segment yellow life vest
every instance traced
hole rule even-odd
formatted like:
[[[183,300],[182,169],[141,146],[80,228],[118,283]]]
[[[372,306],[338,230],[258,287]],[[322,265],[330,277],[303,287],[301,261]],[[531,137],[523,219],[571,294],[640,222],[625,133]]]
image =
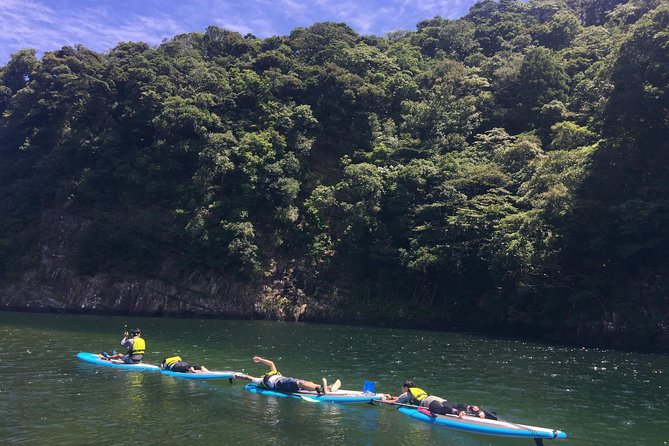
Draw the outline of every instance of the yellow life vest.
[[[429,396],[424,390],[416,387],[412,387],[407,389],[407,395],[409,398],[409,404],[418,406],[422,400]]]
[[[282,376],[281,372],[275,371],[271,371],[269,372],[264,374],[263,377],[261,384],[264,387],[269,389],[270,388],[269,383],[269,378],[273,376]]]
[[[144,340],[140,337],[135,337],[133,341],[133,344],[128,354],[131,356],[134,355],[143,355],[145,352],[146,345]]]
[[[164,362],[167,367],[169,367],[174,364],[183,360],[182,359],[180,356],[172,356],[174,357],[169,357],[164,359]]]

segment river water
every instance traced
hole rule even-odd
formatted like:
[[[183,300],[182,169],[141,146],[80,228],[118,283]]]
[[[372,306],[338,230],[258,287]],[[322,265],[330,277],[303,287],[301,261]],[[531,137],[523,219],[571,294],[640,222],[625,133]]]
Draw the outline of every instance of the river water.
[[[564,430],[570,437],[566,440],[546,440],[545,445],[669,445],[669,360],[668,356],[569,347],[474,335],[412,330],[273,322],[94,316],[0,312],[0,445],[128,445],[132,444],[271,445],[534,445],[532,440],[508,439],[456,432],[414,420],[389,407],[355,404],[315,403],[248,393],[241,382],[197,382],[175,379],[152,372],[129,372],[80,362],[74,357],[78,351],[101,352],[117,348],[125,324],[141,327],[148,346],[144,362],[159,363],[163,357],[177,353],[190,363],[200,363],[211,369],[239,370],[258,376],[264,372],[264,366],[251,362],[253,354],[272,358],[283,374],[317,381],[322,377],[342,379],[343,388],[361,390],[364,380],[375,380],[377,391],[397,395],[401,381],[411,379],[430,393],[456,401],[477,403],[496,410],[501,417],[515,422]]]

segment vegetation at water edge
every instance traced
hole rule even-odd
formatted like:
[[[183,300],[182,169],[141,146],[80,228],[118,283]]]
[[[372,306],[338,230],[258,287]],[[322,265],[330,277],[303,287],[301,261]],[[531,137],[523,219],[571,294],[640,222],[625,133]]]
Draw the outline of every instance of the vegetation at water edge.
[[[504,329],[514,327],[593,340],[618,337],[642,347],[669,338],[669,4],[664,0],[482,0],[459,20],[435,18],[418,23],[415,31],[397,31],[382,37],[359,35],[343,23],[320,23],[265,40],[209,26],[206,31],[175,36],[154,48],[140,42],[124,42],[102,55],[78,45],[37,56],[33,49],[18,51],[0,71],[0,278],[9,284],[39,262],[39,222],[46,211],[78,216],[88,223],[77,239],[74,269],[82,276],[108,272],[161,278],[167,265],[179,276],[202,270],[232,276],[238,281],[262,284],[277,267],[290,271],[290,283],[300,290],[289,306],[305,295],[350,314],[362,313],[375,320],[431,326]]]

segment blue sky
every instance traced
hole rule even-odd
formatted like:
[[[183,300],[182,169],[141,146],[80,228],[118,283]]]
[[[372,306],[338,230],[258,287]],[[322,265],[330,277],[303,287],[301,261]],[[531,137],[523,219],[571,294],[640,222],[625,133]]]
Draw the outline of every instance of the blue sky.
[[[445,18],[458,18],[466,13],[475,0],[87,0],[0,0],[0,64],[6,64],[11,54],[23,48],[35,48],[39,55],[66,45],[81,44],[96,51],[105,52],[121,41],[142,41],[155,45],[176,34],[203,31],[211,24],[243,34],[251,33],[259,37],[286,35],[295,27],[305,27],[320,21],[344,22],[361,34],[380,34],[399,29],[413,30],[419,21],[438,15]]]

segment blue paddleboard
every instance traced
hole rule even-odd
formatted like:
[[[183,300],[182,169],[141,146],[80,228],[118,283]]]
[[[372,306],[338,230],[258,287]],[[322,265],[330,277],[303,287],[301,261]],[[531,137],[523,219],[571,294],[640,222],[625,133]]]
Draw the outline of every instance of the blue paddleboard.
[[[471,416],[467,416],[460,418],[455,415],[430,415],[429,411],[416,408],[399,407],[397,411],[414,418],[429,423],[456,430],[491,435],[507,437],[553,439],[563,439],[567,437],[566,433],[562,431],[539,427],[518,424],[499,420],[483,419]]]
[[[124,370],[145,371],[158,371],[161,369],[156,365],[143,363],[135,364],[128,364],[107,360],[100,359],[98,354],[84,352],[80,352],[75,356],[79,359],[86,362],[102,366],[124,369]]]
[[[262,388],[252,383],[246,385],[245,389],[251,392],[270,396],[296,398],[311,402],[327,402],[350,403],[368,402],[381,399],[381,394],[370,393],[366,392],[340,389],[336,391],[320,395],[314,391],[306,391],[302,390],[295,393],[280,392],[275,390]]]

